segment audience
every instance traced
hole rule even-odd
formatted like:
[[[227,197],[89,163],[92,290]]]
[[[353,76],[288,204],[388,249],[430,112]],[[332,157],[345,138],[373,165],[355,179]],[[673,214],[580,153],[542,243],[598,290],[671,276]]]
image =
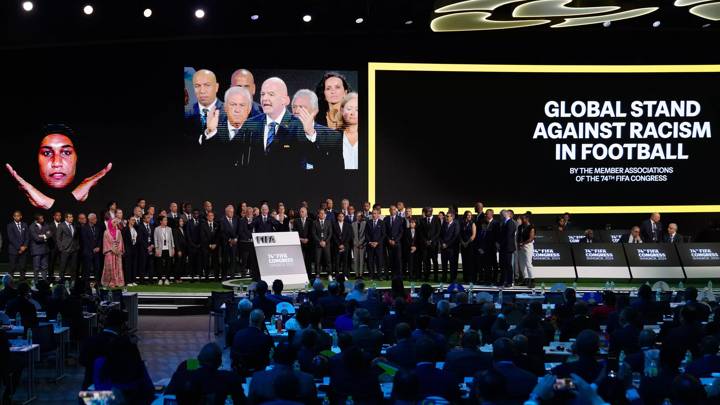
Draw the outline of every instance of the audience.
[[[248,327],[239,330],[234,337],[230,353],[233,366],[233,369],[251,373],[252,372],[262,370],[269,364],[269,355],[274,346],[273,342],[271,337],[263,332],[265,327],[264,323],[265,317],[263,311],[259,309],[254,309],[250,314],[249,323]]]
[[[240,376],[233,372],[219,369],[222,364],[222,350],[216,343],[208,343],[201,350],[197,357],[199,368],[190,371],[187,362],[182,362],[173,376],[169,387],[173,387],[179,405],[192,404],[224,405],[226,399],[229,395],[235,404],[244,404],[246,400]]]
[[[297,354],[295,349],[285,341],[274,348],[272,369],[267,370],[260,370],[252,374],[252,379],[250,383],[248,398],[251,404],[260,404],[267,401],[280,400],[290,400],[300,402],[306,404],[313,404],[318,402],[313,376],[307,373],[294,369],[293,365],[297,359]],[[292,395],[283,395],[283,393],[278,391],[278,386],[282,389],[282,384],[274,384],[277,378],[284,374],[291,374],[296,380],[295,384],[297,387],[293,390]]]

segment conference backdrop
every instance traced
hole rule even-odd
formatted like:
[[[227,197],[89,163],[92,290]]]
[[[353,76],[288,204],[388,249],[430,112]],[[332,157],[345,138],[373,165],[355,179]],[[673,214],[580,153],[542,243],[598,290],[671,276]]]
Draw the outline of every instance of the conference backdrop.
[[[604,66],[454,65],[371,63],[369,70],[370,175],[368,187],[370,198],[385,201],[421,194],[424,200],[409,202],[423,205],[472,207],[478,199],[493,207],[521,207],[539,213],[585,212],[592,213],[669,211],[674,212],[708,212],[720,210],[720,189],[712,186],[720,144],[717,133],[720,129],[720,66]]]

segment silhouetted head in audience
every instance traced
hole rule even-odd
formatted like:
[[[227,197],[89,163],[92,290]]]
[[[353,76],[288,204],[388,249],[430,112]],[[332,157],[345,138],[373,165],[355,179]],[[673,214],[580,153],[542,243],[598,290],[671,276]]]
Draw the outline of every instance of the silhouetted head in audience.
[[[415,350],[416,356],[418,363],[423,362],[434,362],[437,357],[436,349],[437,349],[434,341],[426,337],[421,337],[416,340],[415,345]]]
[[[483,304],[482,309],[482,314],[486,316],[489,316],[495,314],[495,308],[494,303],[491,302],[487,302]]]
[[[431,285],[426,283],[425,283],[421,285],[420,292],[420,298],[421,302],[428,302],[433,293],[433,289]]]
[[[256,283],[255,292],[258,297],[265,297],[268,291],[268,283],[263,280],[261,280]]]
[[[458,292],[455,296],[455,301],[458,305],[467,304],[468,302],[468,295],[464,292]]]
[[[35,283],[36,288],[40,294],[46,294],[50,293],[50,285],[47,280],[41,279]]]
[[[362,371],[367,369],[370,364],[368,358],[367,360],[361,349],[354,345],[347,348],[343,351],[343,363],[346,368],[350,373]]]
[[[703,338],[701,342],[701,353],[704,355],[717,355],[720,348],[720,344],[718,340],[715,336],[710,335]]]
[[[64,285],[65,284],[58,284],[53,288],[52,295],[52,299],[61,301],[65,299],[67,295],[67,291]]]
[[[575,316],[587,316],[589,312],[588,306],[586,302],[582,301],[578,301],[573,304],[573,309]]]
[[[665,371],[676,373],[686,353],[682,349],[682,347],[678,346],[676,342],[663,342],[660,352],[660,357],[659,355],[661,369]]]
[[[494,403],[503,400],[507,398],[506,389],[507,382],[505,376],[493,368],[476,373],[473,379],[473,390],[478,400],[478,403],[483,403],[487,402]]]
[[[312,304],[308,303],[302,303],[296,312],[295,318],[300,325],[303,329],[310,325],[312,321]]]
[[[288,370],[280,373],[273,379],[273,392],[274,390],[276,400],[293,401],[292,403],[298,403],[300,395],[300,382],[296,375],[292,371]]]
[[[352,335],[351,334],[346,332],[343,332],[338,335],[338,347],[339,347],[341,351],[346,351],[345,350],[353,345]]]
[[[625,307],[620,313],[619,318],[619,322],[622,327],[630,325],[637,327],[640,325],[638,312],[635,308],[631,307]]]
[[[209,369],[216,370],[222,365],[222,351],[219,346],[215,343],[208,343],[202,348],[197,357],[198,361],[201,366]]]
[[[648,301],[652,300],[652,290],[650,286],[646,284],[642,284],[638,289],[638,296],[641,300]]]
[[[300,339],[301,347],[312,350],[316,345],[319,339],[319,333],[314,330],[309,328],[302,331]]]
[[[615,293],[612,291],[608,290],[603,292],[603,303],[607,306],[615,307],[616,303],[617,297]]]
[[[540,318],[533,313],[529,313],[529,314],[524,316],[520,321],[518,326],[519,330],[523,331],[530,330],[535,330],[539,329],[540,325]]]
[[[421,331],[425,331],[429,329],[430,323],[432,318],[429,316],[424,314],[419,316],[418,316],[416,320],[416,328]]]
[[[411,338],[411,332],[412,334],[411,328],[409,324],[404,322],[403,322],[396,324],[394,332],[396,340],[399,342],[399,341],[406,340]]]
[[[359,279],[358,279],[355,284],[353,288],[354,290],[359,292],[362,293],[365,291],[365,284],[363,280]]]
[[[324,311],[322,306],[317,305],[311,305],[310,310],[310,326],[320,329],[322,321],[324,315]]]
[[[406,305],[405,299],[399,297],[394,300],[392,308],[393,308],[398,316],[400,316],[404,314],[405,313]]]
[[[354,313],[353,318],[353,327],[357,328],[363,325],[368,326],[371,319],[370,314],[368,310],[364,308],[357,308]]]
[[[238,302],[238,314],[241,316],[248,316],[249,314],[252,310],[253,306],[251,301],[246,298],[244,298]]]
[[[283,281],[279,279],[275,279],[273,282],[272,287],[273,294],[277,295],[281,295],[284,287]]]
[[[339,284],[335,281],[333,281],[329,283],[328,287],[328,291],[331,296],[338,296],[340,293]]]
[[[692,325],[698,323],[700,320],[700,316],[697,309],[694,305],[684,305],[680,312],[680,319],[682,324],[687,325]]]
[[[695,376],[685,373],[677,376],[673,381],[671,391],[671,396],[673,399],[673,404],[701,404],[706,398],[706,393],[700,381]]]
[[[656,341],[656,335],[654,331],[649,329],[645,329],[640,332],[639,337],[639,344],[641,348],[654,348]]]
[[[413,370],[407,371],[401,369],[396,374],[393,380],[393,386],[392,397],[397,401],[404,401],[408,403],[414,403],[420,400],[419,396],[418,387],[419,382],[417,375]]]
[[[598,385],[597,392],[603,400],[610,404],[617,405],[626,405],[630,403],[626,397],[627,383],[618,377],[609,377],[602,378]]]
[[[566,303],[569,304],[575,303],[577,299],[576,296],[576,291],[572,288],[566,288],[565,292],[564,293],[564,298]]]
[[[598,334],[594,331],[587,329],[580,332],[577,336],[575,344],[575,350],[576,354],[580,357],[594,357],[597,353],[599,349],[599,338]]]
[[[17,288],[18,294],[20,297],[26,298],[26,299],[30,297],[31,288],[27,282],[21,282],[18,286]]]
[[[358,306],[358,301],[354,299],[351,299],[345,303],[345,308],[346,314],[351,316],[355,314],[354,313]]]
[[[275,348],[273,354],[273,363],[281,365],[289,366],[293,365],[297,357],[296,351],[289,342],[280,342]]]
[[[698,292],[697,288],[690,286],[692,287],[687,287],[684,292],[684,297],[685,301],[693,302],[697,301],[698,293]]]
[[[321,292],[324,290],[324,285],[321,279],[320,278],[316,278],[313,283],[313,287],[312,285],[314,291]]]
[[[449,301],[445,300],[439,300],[436,306],[437,308],[437,315],[440,317],[444,317],[449,315],[450,309],[450,305]]]
[[[496,340],[493,344],[493,359],[495,362],[506,361],[511,361],[515,358],[516,354],[515,348],[512,341],[508,338],[501,338]]]
[[[265,317],[263,311],[260,309],[254,309],[250,314],[249,322],[250,326],[253,326],[258,328],[262,330],[263,328],[264,321]]]
[[[522,354],[526,354],[528,351],[528,339],[525,335],[519,334],[518,334],[513,337],[512,341],[514,346],[517,353]]]
[[[480,337],[478,332],[473,330],[469,330],[468,332],[464,333],[461,339],[461,344],[462,348],[466,349],[475,350],[479,350],[478,345],[479,347],[480,341]]]

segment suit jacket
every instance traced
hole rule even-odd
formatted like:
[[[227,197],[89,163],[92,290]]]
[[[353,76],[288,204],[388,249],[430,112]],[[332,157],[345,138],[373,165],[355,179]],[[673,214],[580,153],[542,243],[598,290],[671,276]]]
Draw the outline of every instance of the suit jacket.
[[[365,227],[365,243],[374,242],[379,242],[378,247],[382,247],[385,241],[386,233],[386,226],[379,218],[375,227],[373,220],[369,219]]]
[[[570,378],[572,373],[576,374],[583,378],[586,381],[595,381],[603,367],[600,363],[593,358],[582,358],[582,357],[575,361],[564,363],[552,369],[551,373],[560,378]]]
[[[500,227],[500,220],[494,219],[488,223],[483,217],[482,221],[478,220],[476,223],[476,246],[484,252],[492,253],[496,251],[496,244]]]
[[[168,226],[169,226],[174,229],[178,227],[179,218],[183,215],[179,213],[176,213],[176,217],[174,218],[172,217],[172,213],[168,212],[167,217],[168,222]]]
[[[640,228],[640,233],[641,237],[644,242],[663,242],[664,231],[663,224],[659,222],[655,224],[656,230],[656,240],[653,240],[652,235],[652,224],[650,219],[648,218],[641,223]]]
[[[441,226],[439,218],[433,217],[428,225],[427,217],[423,217],[417,221],[417,227],[419,239],[421,245],[427,245],[428,240],[433,245],[438,241],[440,234],[441,230]]]
[[[333,238],[336,245],[344,245],[346,250],[351,248],[352,243],[353,239],[353,234],[352,225],[344,220],[342,231],[341,231],[339,226],[339,222],[333,222]]]
[[[405,229],[405,222],[403,218],[396,214],[391,226],[391,216],[387,215],[383,220],[386,228],[386,237],[388,241],[391,240],[398,242],[402,242],[403,233]]]
[[[460,392],[457,384],[454,383],[453,379],[449,374],[442,370],[437,369],[433,363],[419,363],[415,369],[415,372],[418,378],[419,397],[424,398],[431,396],[439,396],[447,400],[451,403],[457,403],[460,399]]]
[[[199,135],[206,129],[206,124],[203,124],[199,105],[196,101],[192,106],[191,112],[185,111],[185,124],[184,122],[185,129],[185,136],[188,140],[190,144],[196,147],[198,146],[198,141]],[[223,102],[218,98],[215,102],[215,108],[219,110],[221,114],[224,113],[223,106]]]
[[[273,368],[269,370],[258,371],[253,374],[250,384],[248,398],[251,404],[255,404],[266,403],[277,398],[273,387],[273,383],[280,374],[290,372],[297,377],[299,384],[298,400],[306,404],[317,403],[317,394],[313,376],[312,375],[301,371],[297,371],[285,365],[278,364],[274,364]]]
[[[200,224],[200,245],[203,249],[207,249],[212,244],[219,244],[220,240],[220,233],[219,224],[213,220],[213,226],[212,231],[210,227],[210,223],[206,221]]]
[[[293,229],[294,231],[298,232],[299,238],[306,239],[312,239],[312,234],[311,236],[313,220],[308,217],[306,217],[304,226],[301,219],[299,217],[294,220]]]
[[[70,253],[77,252],[79,249],[79,245],[80,233],[78,228],[76,224],[71,224],[74,230],[72,233],[67,223],[64,221],[58,226],[57,239],[57,244],[59,252]]]
[[[80,241],[82,249],[81,254],[85,256],[90,256],[94,254],[93,249],[96,248],[100,248],[102,251],[102,239],[104,230],[102,230],[99,224],[94,224],[94,233],[89,223],[80,226]]]
[[[409,338],[400,341],[396,344],[388,349],[387,348],[386,356],[387,360],[405,370],[412,370],[417,364],[414,341]]]
[[[342,146],[342,134],[341,132],[316,123],[314,127],[316,132],[316,138],[315,142],[310,142],[305,135],[302,141],[308,143],[304,149],[307,155],[304,157],[305,163],[311,165],[313,171],[320,171],[324,173],[340,171],[344,169],[343,153]],[[305,167],[309,169],[310,165]]]
[[[451,350],[447,353],[443,370],[450,374],[454,379],[454,383],[458,384],[462,382],[464,377],[473,376],[480,371],[486,370],[492,367],[492,355],[488,353],[484,353],[478,350],[472,350],[464,348]]]
[[[629,243],[631,235],[630,233],[627,233],[620,238],[619,242],[622,243]],[[647,241],[641,234],[640,238],[643,243],[646,243]]]
[[[51,232],[47,224],[42,224],[39,228],[37,222],[35,222],[29,226],[29,246],[30,254],[34,256],[48,254],[49,252],[49,241],[51,238]]]
[[[459,241],[459,225],[458,221],[454,220],[451,224],[447,222],[443,223],[441,235],[440,239],[441,243],[447,245],[447,248],[452,249],[457,249]]]
[[[598,239],[594,238],[591,239],[586,236],[584,237],[582,237],[579,241],[579,243],[583,244],[594,243],[598,243]]]
[[[494,369],[504,376],[506,380],[505,391],[507,395],[507,399],[519,400],[523,401],[527,399],[529,395],[537,384],[537,378],[534,374],[522,369],[511,362],[502,361],[494,364]]]
[[[671,238],[669,234],[664,234],[662,241],[664,243],[674,243],[676,244],[683,243],[683,238],[681,237],[683,236],[678,233],[676,233],[671,240]]]
[[[312,231],[312,238],[316,246],[319,246],[319,241],[331,241],[333,237],[333,229],[332,222],[326,218],[321,226],[320,220],[316,220],[313,224]]]
[[[301,121],[286,110],[279,124],[276,128],[272,143],[265,149],[264,140],[264,133],[267,122],[267,114],[263,113],[249,119],[243,124],[239,136],[233,142],[237,141],[236,154],[239,160],[233,164],[239,167],[256,167],[265,172],[279,172],[304,170],[304,156],[308,155],[308,149],[310,142],[306,139]]]
[[[125,227],[121,230],[122,238],[124,245],[125,256],[132,256],[136,255],[140,246],[140,242],[139,239],[141,234],[137,233],[135,244],[133,245],[132,237],[130,227]]]
[[[280,225],[278,221],[273,217],[269,215],[267,216],[264,222],[262,215],[258,215],[253,221],[252,227],[253,229],[253,233],[264,232],[275,232],[279,230]]]
[[[29,236],[27,224],[20,222],[21,228],[19,231],[16,224],[13,220],[7,225],[8,243],[8,251],[12,254],[17,254],[21,246],[27,247],[29,242]]]
[[[413,237],[412,230],[408,228],[404,230],[403,237],[403,244],[405,248],[409,251],[410,247],[415,246],[417,246],[418,236],[418,231],[416,226],[415,230],[414,235]]]
[[[238,217],[238,240],[242,242],[252,242],[252,231],[253,233],[252,223],[248,223],[247,219],[244,217]]]
[[[353,247],[364,248],[366,241],[365,238],[365,230],[367,226],[367,221],[356,221],[352,223],[353,243]]]
[[[240,330],[234,335],[231,351],[231,358],[235,361],[240,361],[245,369],[264,370],[269,363],[269,358],[270,350],[274,348],[274,344],[271,337],[255,327],[251,326]]]
[[[95,360],[108,354],[108,350],[111,346],[111,343],[119,336],[115,334],[107,331],[103,331],[98,334],[87,339],[81,343],[80,348],[79,363],[85,367],[85,374],[82,386],[84,390],[92,384],[93,380],[94,368]]]
[[[140,223],[137,227],[138,237],[138,243],[140,246],[141,251],[146,252],[149,246],[153,245],[154,237],[154,230],[152,225],[149,225],[150,230],[148,231],[144,223]]]
[[[186,230],[188,246],[194,249],[200,248],[201,239],[200,234],[201,224],[200,220],[194,221],[191,218],[186,224]]]
[[[231,240],[238,240],[239,228],[241,220],[245,220],[237,217],[234,217],[228,220],[227,216],[223,215],[219,222],[220,228],[220,239],[223,246],[228,246]]]
[[[365,354],[371,359],[378,357],[380,354],[383,342],[383,334],[378,330],[365,326],[361,326],[351,332],[353,344],[362,349]]]
[[[187,248],[188,246],[185,231],[186,233],[185,229],[173,228],[172,232],[173,234],[174,244],[175,250],[181,252],[185,255],[187,252]]]
[[[513,252],[516,250],[515,239],[515,233],[517,226],[513,219],[510,219],[502,223],[500,230],[499,244],[499,248],[501,252]]]

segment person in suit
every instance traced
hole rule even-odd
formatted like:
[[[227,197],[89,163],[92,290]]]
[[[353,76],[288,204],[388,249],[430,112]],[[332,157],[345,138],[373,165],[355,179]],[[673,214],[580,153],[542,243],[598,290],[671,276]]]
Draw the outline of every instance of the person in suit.
[[[83,225],[79,226],[80,236],[81,255],[83,271],[82,277],[86,279],[91,275],[98,281],[102,273],[101,261],[102,237],[104,230],[97,223],[97,216],[94,212],[87,215],[87,222]]]
[[[402,275],[402,244],[403,234],[405,230],[405,222],[403,218],[398,215],[397,207],[394,204],[390,206],[390,215],[384,218],[385,229],[386,237],[385,242],[387,247],[388,267],[391,272],[393,277]]]
[[[494,218],[494,211],[491,209],[486,209],[483,216],[478,216],[478,221],[476,221],[476,237],[477,257],[478,261],[477,268],[480,272],[479,277],[479,281],[484,284],[494,285],[498,282],[497,246],[496,245],[500,222]]]
[[[18,270],[21,278],[25,278],[25,270],[28,245],[29,245],[29,235],[27,225],[22,220],[22,214],[19,210],[13,211],[13,220],[7,225],[8,245],[9,271],[12,275]]]
[[[441,250],[442,268],[442,281],[447,283],[448,265],[449,263],[450,278],[450,282],[455,282],[457,278],[458,260],[458,249],[460,232],[458,223],[455,220],[455,214],[452,210],[447,213],[447,220],[443,225],[439,241]]]
[[[345,220],[345,214],[342,212],[338,212],[336,216],[336,221],[332,223],[333,230],[332,234],[334,241],[334,245],[337,250],[334,266],[336,276],[341,273],[345,275],[346,279],[349,275],[349,269],[351,261],[351,257],[353,234],[352,225]]]
[[[672,243],[676,244],[679,243],[683,243],[683,239],[681,235],[677,232],[678,228],[677,224],[673,223],[670,223],[667,228],[667,232],[663,237],[663,243]]]
[[[415,345],[411,335],[412,334],[412,330],[409,324],[404,322],[400,322],[395,327],[394,331],[396,340],[396,344],[387,349],[386,358],[390,362],[405,370],[410,370],[414,368],[417,362]]]
[[[228,144],[235,141],[244,122],[247,120],[250,113],[252,102],[252,97],[246,89],[239,87],[230,87],[225,93],[224,98],[224,102],[222,110],[216,109],[208,115],[207,126],[199,138],[199,144],[207,147],[218,146],[212,150],[215,153],[220,153],[225,155],[228,150],[232,150],[234,148],[228,148]],[[236,161],[230,162],[234,165]]]
[[[185,219],[186,226],[190,220],[191,218],[192,220],[192,211],[193,213],[192,204],[190,203],[184,203],[183,206],[183,212],[180,216]]]
[[[280,226],[279,222],[269,213],[269,208],[267,204],[262,204],[260,210],[260,215],[254,218],[252,227],[253,229],[253,233],[270,232],[277,232]]]
[[[286,85],[283,80],[277,77],[273,77],[266,80],[261,87],[261,102],[263,113],[249,119],[244,123],[241,130],[238,154],[240,158],[237,167],[253,167],[262,172],[281,172],[289,175],[305,168],[302,156],[307,156],[306,148],[309,142],[303,141],[304,135],[303,125],[300,120],[287,111],[287,107],[290,103]]]
[[[660,222],[661,217],[660,213],[656,212],[651,214],[650,218],[646,219],[641,223],[640,230],[642,240],[648,243],[658,243],[663,241],[663,236],[664,230],[662,222]]]
[[[191,217],[186,224],[187,246],[187,251],[189,262],[189,273],[191,282],[194,282],[196,276],[200,279],[202,269],[201,265],[203,255],[201,245],[201,229],[200,212],[198,209],[194,209],[191,213]]]
[[[526,399],[537,383],[537,377],[533,374],[521,368],[514,364],[514,360],[516,356],[515,349],[513,343],[509,338],[504,337],[496,340],[493,344],[493,369],[505,377],[506,383],[504,389],[506,394],[505,399],[523,402]]]
[[[411,216],[405,220],[409,227],[405,229],[403,236],[403,246],[406,250],[407,274],[411,280],[417,280],[420,276],[419,272],[421,264],[418,258],[418,239],[417,224],[415,219]]]
[[[274,346],[272,338],[264,332],[265,327],[264,323],[265,315],[261,309],[255,309],[251,311],[248,327],[240,330],[235,334],[231,348],[230,355],[234,370],[242,370],[245,372],[263,371],[269,363],[269,355]]]
[[[175,249],[174,265],[175,281],[177,283],[182,283],[182,278],[186,273],[186,269],[188,261],[187,257],[188,255],[188,239],[186,235],[186,226],[184,218],[181,215],[177,220],[177,225],[172,231]]]
[[[222,350],[215,342],[204,345],[197,357],[199,368],[189,371],[187,361],[183,361],[173,375],[171,381],[172,392],[177,398],[179,403],[190,403],[194,401],[207,404],[222,404],[228,397],[232,398],[233,403],[244,404],[246,400],[242,385],[242,380],[240,376],[231,371],[219,369],[222,364]]]
[[[151,213],[146,213],[142,215],[142,220],[138,227],[137,227],[140,244],[137,270],[139,283],[143,283],[143,277],[145,282],[152,282],[153,272],[154,242],[153,244],[154,229],[150,222]]]
[[[79,249],[79,238],[80,234],[77,229],[75,224],[73,224],[73,214],[69,212],[65,214],[65,220],[59,225],[57,236],[57,242],[58,248],[61,254],[60,263],[60,279],[64,279],[66,271],[70,270],[70,274],[72,278],[77,278],[77,256]]]
[[[464,377],[471,376],[478,372],[492,368],[492,355],[488,353],[483,353],[478,349],[481,343],[479,335],[476,331],[470,330],[461,337],[461,347],[450,351],[447,353],[443,370],[452,376],[455,384],[462,383]]]
[[[104,329],[97,334],[82,341],[80,345],[79,364],[85,367],[84,378],[81,387],[85,391],[93,382],[94,368],[96,360],[101,357],[107,356],[108,350],[112,347],[111,343],[119,337],[124,327],[125,321],[124,314],[118,309],[114,309],[109,311],[105,319],[104,325]]]
[[[219,246],[220,240],[220,232],[218,224],[215,220],[215,215],[213,211],[206,213],[206,221],[200,225],[200,240],[202,263],[201,274],[204,274],[205,280],[209,280],[210,274],[214,273],[216,280],[218,276]]]
[[[636,226],[633,226],[630,231],[630,233],[623,235],[620,240],[621,243],[642,243],[646,240],[641,237],[641,232],[640,227]]]
[[[713,336],[705,336],[701,342],[701,357],[693,361],[688,365],[686,367],[686,372],[693,375],[698,378],[704,378],[711,377],[713,373],[720,372],[720,356],[717,354],[720,347],[717,337]]]
[[[178,227],[178,221],[181,216],[183,216],[179,213],[178,209],[178,205],[177,202],[171,202],[169,205],[169,211],[168,211],[166,216],[168,220],[168,226],[169,226],[174,229]]]
[[[432,270],[434,282],[438,282],[438,262],[437,258],[438,248],[438,240],[440,235],[441,227],[440,221],[437,217],[433,217],[433,209],[426,206],[423,210],[423,216],[417,226],[419,239],[420,253],[422,264],[423,281],[429,281]]]
[[[299,217],[294,220],[293,228],[298,234],[300,240],[302,253],[309,281],[312,278],[312,269],[313,253],[312,230],[312,221],[308,216],[308,212],[307,207],[302,206],[299,210]]]
[[[128,219],[127,226],[123,227],[121,230],[124,247],[123,268],[124,272],[123,277],[127,286],[137,286],[136,282],[138,263],[138,259],[142,252],[140,250],[140,242],[138,230],[137,231],[138,226],[136,218],[133,216]]]
[[[373,209],[371,218],[366,225],[365,234],[365,238],[367,254],[367,261],[369,274],[371,279],[382,278],[390,279],[384,266],[384,248],[386,227],[380,219],[380,209]]]
[[[475,240],[477,236],[477,228],[471,212],[468,210],[464,213],[462,222],[460,225],[460,252],[462,256],[463,270],[463,281],[467,283],[477,283],[476,268],[476,260],[475,255],[477,250]],[[482,211],[478,214],[482,215]]]
[[[22,324],[25,328],[33,328],[38,326],[37,310],[34,304],[30,301],[31,295],[31,286],[26,282],[21,282],[17,288],[17,296],[9,300],[5,308],[5,314],[10,318],[14,320],[19,313]]]
[[[48,273],[48,264],[49,248],[48,243],[52,236],[51,232],[47,224],[44,223],[44,216],[39,213],[35,215],[35,221],[29,226],[29,250],[32,258],[34,277],[36,281],[41,279],[47,279]]]
[[[52,220],[48,224],[49,229],[51,233],[50,238],[48,242],[48,247],[50,252],[49,257],[49,261],[48,265],[49,275],[54,276],[56,267],[59,263],[60,256],[56,241],[57,230],[59,226],[62,221],[62,212],[58,211],[55,211],[52,216]]]
[[[295,398],[305,404],[313,404],[317,402],[317,393],[313,375],[292,368],[297,359],[297,352],[289,342],[282,342],[274,349],[273,356],[273,367],[268,370],[259,370],[252,374],[252,378],[250,384],[248,398],[251,404],[272,403],[288,403],[290,402],[272,401],[280,399],[276,387],[278,387],[277,381],[284,375],[290,374],[294,376],[297,382],[298,389]]]
[[[302,123],[305,136],[305,141],[309,143],[305,149],[308,154],[304,157],[305,169],[326,172],[335,172],[344,168],[342,156],[342,134],[338,131],[316,123],[315,118],[318,112],[318,99],[316,94],[312,91],[308,89],[302,89],[297,91],[293,97],[291,105],[293,115],[299,119]]]
[[[220,240],[222,255],[221,277],[223,281],[229,276],[234,276],[236,272],[238,257],[238,245],[240,221],[235,215],[233,204],[228,204],[225,208],[225,214],[220,221]]]
[[[596,241],[594,237],[594,233],[592,229],[586,229],[584,233],[584,235],[579,241],[579,243],[584,244],[596,243]]]
[[[500,230],[498,239],[499,243],[500,261],[500,266],[502,271],[504,287],[510,287],[513,282],[513,255],[516,249],[515,236],[517,225],[513,219],[514,214],[512,210],[504,210],[501,213],[503,220]]]
[[[194,73],[192,79],[193,87],[197,101],[187,113],[185,117],[188,135],[191,136],[191,141],[197,145],[197,135],[206,129],[209,115],[215,111],[223,109],[223,103],[217,97],[217,93],[219,89],[219,84],[214,73],[207,69],[201,69]]]
[[[453,376],[444,370],[438,369],[435,365],[435,344],[430,338],[421,337],[415,342],[416,350],[416,355],[418,362],[414,370],[418,378],[418,382],[419,398],[426,398],[432,396],[438,396],[443,398],[452,403],[456,403],[460,401],[460,392]]]
[[[575,351],[578,357],[578,360],[565,363],[555,367],[550,372],[559,378],[567,378],[574,374],[578,375],[586,381],[595,381],[602,369],[602,365],[595,358],[599,350],[599,336],[595,331],[589,330],[585,330],[578,334],[575,344]]]
[[[312,229],[312,237],[315,248],[315,268],[316,276],[319,277],[323,268],[330,274],[331,256],[331,246],[333,235],[333,231],[332,222],[326,218],[326,212],[322,209],[317,212],[318,218],[314,223]]]
[[[383,334],[378,330],[370,327],[371,318],[370,313],[366,308],[357,308],[353,316],[353,322],[354,328],[351,334],[352,338],[353,344],[360,348],[368,359],[373,359],[380,356],[383,340]]]
[[[365,265],[365,254],[366,246],[365,231],[367,224],[363,211],[356,211],[356,218],[352,224],[352,232],[353,236],[352,245],[352,265],[356,278],[362,278]]]
[[[252,241],[252,227],[253,219],[251,207],[245,207],[244,211],[240,211],[239,214],[241,215],[238,219],[238,245],[239,259],[243,278],[250,273],[255,281],[259,279],[259,273],[256,271],[257,267],[257,261],[254,252],[254,247]]]
[[[626,355],[640,351],[639,340],[639,336],[642,325],[641,321],[638,317],[638,313],[633,307],[625,307],[620,313],[619,319],[620,327],[614,330],[610,337],[608,353],[618,354],[623,350]]]

